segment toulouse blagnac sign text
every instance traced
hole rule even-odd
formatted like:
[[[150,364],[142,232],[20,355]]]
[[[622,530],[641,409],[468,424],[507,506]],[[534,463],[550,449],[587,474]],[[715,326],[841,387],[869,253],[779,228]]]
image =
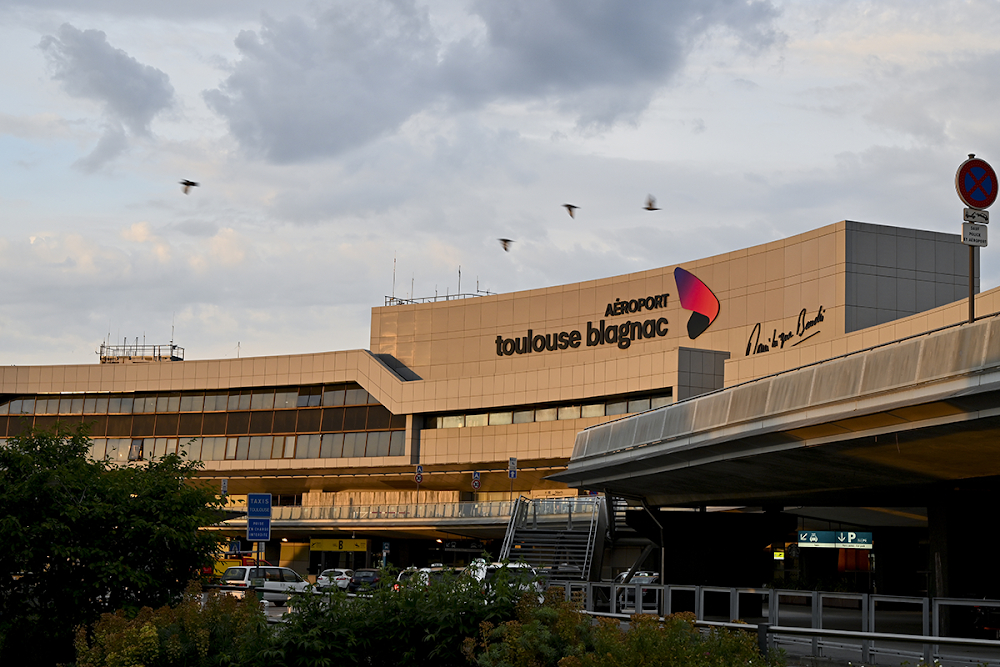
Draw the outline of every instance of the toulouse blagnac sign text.
[[[508,356],[578,348],[584,344],[589,347],[615,344],[620,349],[628,349],[634,341],[668,336],[669,328],[668,319],[656,313],[646,318],[608,324],[602,318],[595,327],[594,321],[588,321],[584,330],[577,329],[550,333],[536,333],[529,328],[524,336],[507,338],[497,334],[495,341],[497,356]],[[719,314],[719,301],[707,286],[691,273],[677,266],[673,272],[682,308],[693,312],[686,328],[690,338],[695,339],[709,327]],[[606,306],[604,317],[608,318],[667,309],[670,293],[664,293],[624,300],[617,298]]]
[[[606,325],[604,319],[600,320],[596,328],[591,320],[586,323],[586,336],[579,330],[565,331],[556,333],[536,334],[529,328],[526,335],[518,338],[504,338],[498,334],[496,338],[496,351],[498,356],[560,350],[580,347],[585,340],[587,346],[615,344],[621,349],[627,349],[634,340],[666,336],[668,332],[668,320],[664,316],[640,321],[628,321],[622,323]],[[607,305],[605,317],[666,308],[669,294],[659,294],[625,301],[619,299]]]

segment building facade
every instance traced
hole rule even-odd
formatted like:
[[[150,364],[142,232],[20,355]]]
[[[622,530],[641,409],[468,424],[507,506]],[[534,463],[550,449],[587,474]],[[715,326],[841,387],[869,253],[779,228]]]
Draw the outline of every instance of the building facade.
[[[226,480],[234,504],[251,492],[271,492],[276,508],[269,554],[304,571],[335,563],[358,565],[389,547],[390,559],[401,565],[441,559],[459,562],[503,536],[512,496],[554,497],[582,492],[547,478],[566,469],[577,433],[590,426],[932,328],[964,312],[955,304],[969,293],[969,253],[958,236],[845,221],[760,246],[637,273],[515,293],[406,301],[394,298],[372,309],[370,349],[237,359],[182,360],[184,355],[110,349],[99,364],[0,367],[0,438],[61,424],[88,423],[95,457],[126,463],[177,452],[205,463],[200,477],[209,485]],[[344,537],[355,552],[330,547]]]

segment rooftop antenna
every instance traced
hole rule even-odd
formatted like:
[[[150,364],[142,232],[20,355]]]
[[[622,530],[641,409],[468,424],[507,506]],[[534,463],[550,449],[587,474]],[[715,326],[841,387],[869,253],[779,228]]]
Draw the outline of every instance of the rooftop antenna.
[[[415,273],[411,275],[411,290],[410,297],[411,299],[415,299],[414,286],[415,277]]]
[[[237,358],[240,358],[240,341],[238,341],[237,348]]]
[[[394,289],[395,289],[396,269],[396,253],[394,252],[393,264],[392,285],[392,290],[391,295],[394,299],[395,294]]]
[[[459,264],[458,269],[458,285],[457,294],[460,295],[461,293],[461,267]]]

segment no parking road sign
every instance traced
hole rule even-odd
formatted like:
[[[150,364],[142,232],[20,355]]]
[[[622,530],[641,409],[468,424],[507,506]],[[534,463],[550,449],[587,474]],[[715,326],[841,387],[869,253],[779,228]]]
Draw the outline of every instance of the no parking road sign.
[[[968,206],[975,209],[985,209],[991,206],[996,200],[998,193],[998,181],[996,173],[988,163],[981,159],[975,158],[974,154],[970,154],[969,159],[961,164],[956,174],[956,189],[961,200]]]
[[[480,474],[477,470],[472,473],[472,480],[471,485],[474,490],[478,490],[481,485],[481,479]]]

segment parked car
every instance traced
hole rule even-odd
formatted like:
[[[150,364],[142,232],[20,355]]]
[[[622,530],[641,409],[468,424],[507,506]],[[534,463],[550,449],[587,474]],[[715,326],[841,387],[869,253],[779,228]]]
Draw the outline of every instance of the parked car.
[[[268,601],[277,606],[285,605],[291,593],[303,592],[309,584],[292,569],[283,567],[252,567],[241,566],[227,568],[220,580],[221,585],[234,587],[247,590],[261,589],[263,599]]]
[[[330,590],[336,587],[342,589],[346,589],[351,577],[354,573],[354,570],[334,568],[325,570],[316,578],[316,588],[320,590]]]
[[[350,593],[367,592],[379,585],[381,581],[381,574],[379,570],[372,568],[360,568],[355,570],[347,586],[347,591]]]
[[[488,563],[482,559],[476,559],[464,570],[464,574],[479,582],[487,594],[495,581],[506,578],[510,582],[516,585],[521,592],[533,591],[537,593],[540,601],[544,600],[544,592],[540,581],[540,577],[534,568],[526,563],[520,562],[498,562]]]
[[[619,612],[635,609],[635,585],[653,585],[659,583],[659,573],[647,571],[637,571],[629,582],[625,583],[628,571],[619,574],[614,580],[619,586],[617,607]],[[657,591],[647,589],[642,591],[642,603],[644,607],[655,605],[657,600]]]

